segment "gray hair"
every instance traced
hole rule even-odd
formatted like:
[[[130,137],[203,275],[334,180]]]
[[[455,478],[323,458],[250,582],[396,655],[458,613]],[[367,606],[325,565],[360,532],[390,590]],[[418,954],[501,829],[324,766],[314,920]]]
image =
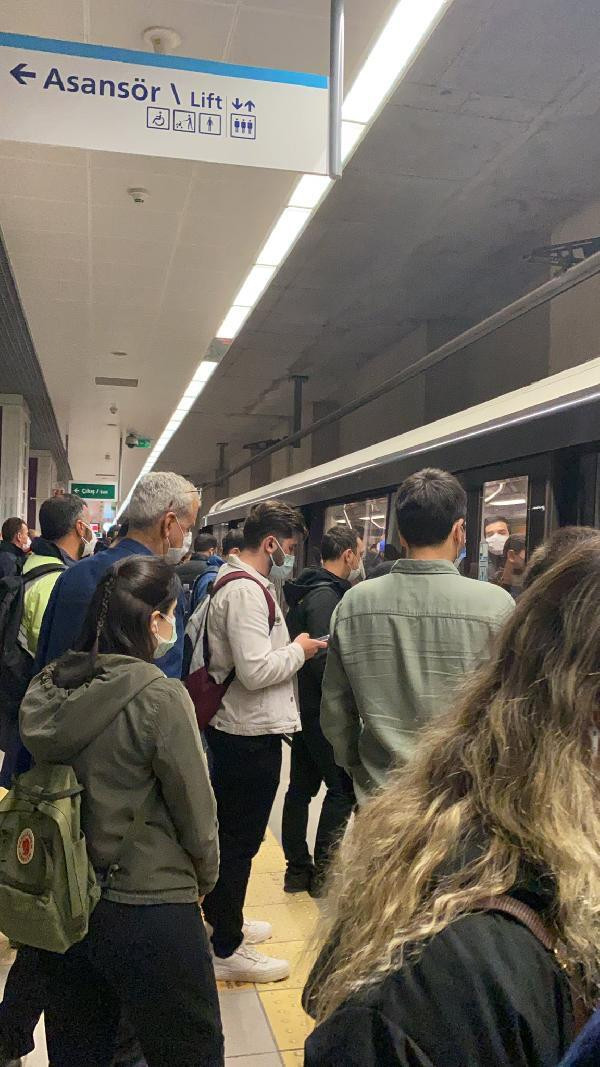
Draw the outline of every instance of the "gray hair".
[[[188,516],[194,502],[199,496],[197,488],[183,477],[173,472],[151,472],[140,479],[134,490],[126,512],[130,529],[142,529],[153,525],[168,511],[172,511],[178,518]]]

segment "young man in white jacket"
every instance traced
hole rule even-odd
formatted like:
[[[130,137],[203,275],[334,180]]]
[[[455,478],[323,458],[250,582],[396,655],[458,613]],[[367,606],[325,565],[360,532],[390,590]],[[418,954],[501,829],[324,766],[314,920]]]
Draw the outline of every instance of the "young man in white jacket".
[[[293,680],[300,668],[325,644],[304,633],[291,642],[272,579],[292,577],[297,542],[307,534],[301,514],[284,503],[269,500],[253,508],[244,526],[244,546],[238,558],[230,557],[219,572],[215,586],[225,575],[240,571],[245,576],[217,590],[209,606],[207,622],[210,674],[221,684],[235,668],[235,675],[206,734],[212,758],[212,780],[217,803],[221,860],[218,884],[204,901],[204,914],[211,929],[216,978],[233,981],[272,982],[289,976],[289,963],[262,955],[251,946],[270,939],[272,929],[268,923],[244,922],[243,907],[253,859],[261,846],[280,779],[282,735],[299,731],[300,725]],[[274,626],[269,630],[269,597],[274,603]]]

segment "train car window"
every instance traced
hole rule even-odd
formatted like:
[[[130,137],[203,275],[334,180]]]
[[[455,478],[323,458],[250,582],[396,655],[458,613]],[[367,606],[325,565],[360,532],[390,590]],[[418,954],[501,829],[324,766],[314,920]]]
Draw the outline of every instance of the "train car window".
[[[389,499],[386,495],[378,498],[339,504],[328,507],[326,511],[324,529],[328,530],[335,525],[347,525],[355,529],[362,539],[364,547],[364,557],[365,570],[368,575],[390,552],[386,539]]]
[[[483,484],[482,495],[479,564],[479,579],[501,585],[515,596],[519,594],[526,562],[529,480],[527,475],[490,481]]]

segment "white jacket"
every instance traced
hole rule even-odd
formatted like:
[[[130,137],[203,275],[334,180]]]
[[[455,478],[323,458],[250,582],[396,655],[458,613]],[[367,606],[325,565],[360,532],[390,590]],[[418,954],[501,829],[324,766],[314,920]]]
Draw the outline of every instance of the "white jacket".
[[[207,625],[210,673],[217,682],[223,682],[234,665],[236,674],[210,726],[230,734],[255,735],[297,732],[300,728],[294,679],[306,660],[301,645],[291,643],[285,620],[278,604],[274,584],[238,557],[230,557],[218,573],[217,580],[232,571],[244,570],[268,589],[276,604],[275,624],[269,635],[267,600],[254,581],[240,580],[229,584],[216,594],[210,605]]]

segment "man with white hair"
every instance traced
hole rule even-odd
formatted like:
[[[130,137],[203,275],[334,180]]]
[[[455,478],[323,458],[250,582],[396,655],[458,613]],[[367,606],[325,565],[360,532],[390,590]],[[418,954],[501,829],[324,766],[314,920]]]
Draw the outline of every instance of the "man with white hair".
[[[37,671],[73,646],[78,637],[96,587],[106,570],[118,560],[130,555],[157,555],[176,565],[189,551],[200,502],[198,491],[190,482],[175,473],[155,472],[142,477],[133,492],[127,512],[129,523],[128,533],[116,546],[83,560],[64,572],[56,582],[44,615],[38,646],[36,665]],[[7,979],[3,1000],[0,1006],[0,1067],[20,1062],[19,1058],[34,1049],[33,1031],[43,1010],[45,976],[42,968],[34,973],[25,954],[19,953]],[[155,663],[170,677],[180,677],[183,651],[184,619],[184,599],[182,590],[176,607],[177,642],[170,652]],[[18,773],[29,768],[31,758],[22,745],[14,769]]]
[[[127,511],[129,526],[127,535],[117,545],[82,562],[63,576],[57,583],[45,614],[38,649],[37,669],[61,655],[74,644],[79,634],[95,589],[105,571],[114,563],[128,555],[151,554],[163,557],[176,565],[189,551],[200,500],[197,489],[180,475],[170,472],[153,472],[141,478],[134,490]],[[183,650],[184,606],[182,596],[177,607],[177,642],[173,648],[158,664],[168,677],[180,677]]]

